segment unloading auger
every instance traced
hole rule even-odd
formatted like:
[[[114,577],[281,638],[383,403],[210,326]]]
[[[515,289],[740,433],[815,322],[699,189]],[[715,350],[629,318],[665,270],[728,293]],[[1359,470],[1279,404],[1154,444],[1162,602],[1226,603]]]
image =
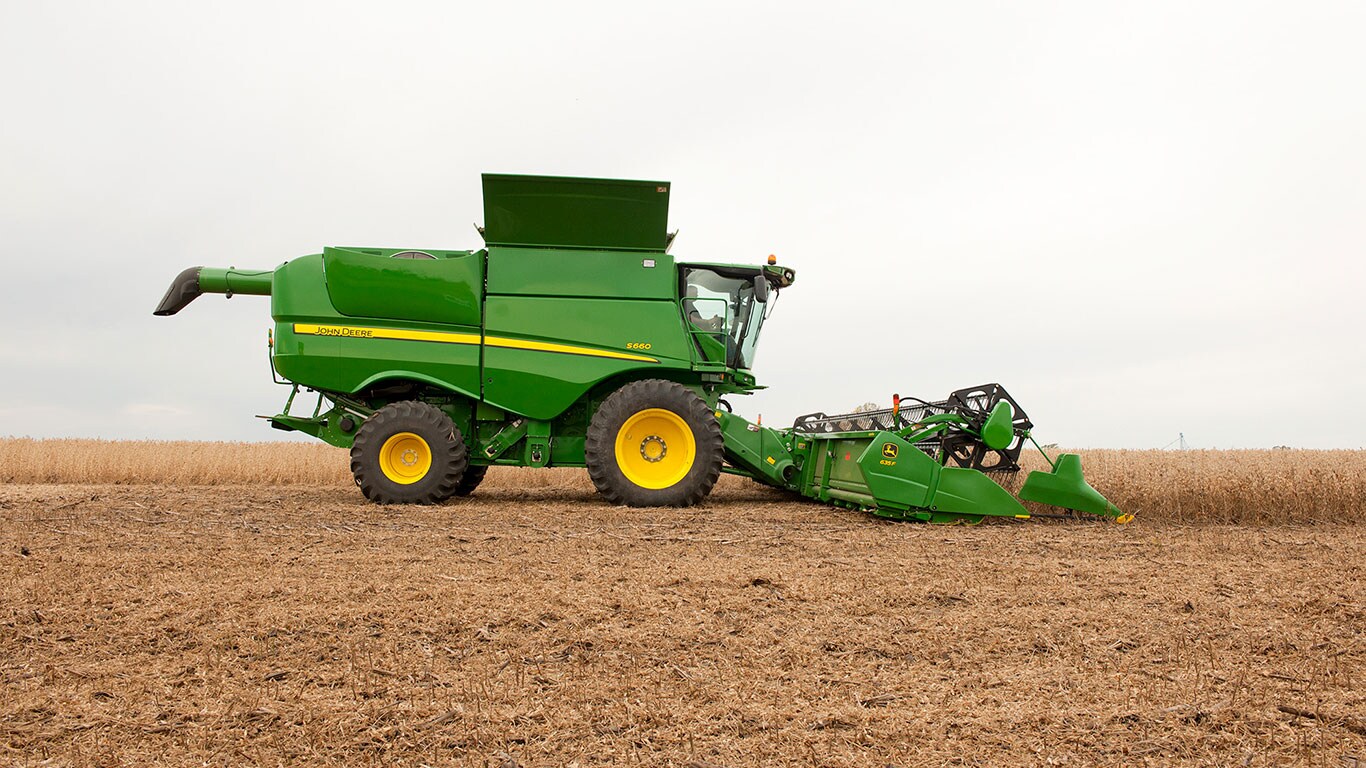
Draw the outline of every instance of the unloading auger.
[[[1132,520],[1084,481],[1079,455],[1063,453],[1053,460],[1032,438],[1030,419],[1000,384],[990,384],[953,391],[945,400],[932,402],[894,395],[892,408],[835,415],[816,412],[798,418],[790,429],[772,430],[719,409],[716,414],[724,432],[728,470],[827,503],[864,511],[885,518],[936,523],[977,523],[989,516],[1026,520],[1031,516],[1022,504],[986,474],[1019,472],[1019,459],[1026,442],[1032,443],[1052,466],[1052,472],[1031,471],[1020,491],[1020,499],[1111,518],[1122,524]]]
[[[667,224],[669,182],[498,175],[484,175],[484,248],[476,250],[328,247],[266,271],[195,267],[180,272],[154,313],[173,316],[203,294],[268,296],[274,324],[267,339],[273,376],[291,389],[281,413],[264,417],[275,429],[301,432],[350,451],[352,476],[367,498],[377,503],[438,503],[474,492],[490,466],[583,467],[606,501],[633,506],[690,506],[706,498],[723,470],[826,502],[896,519],[976,523],[987,517],[1027,518],[1025,507],[984,473],[1018,471],[1019,452],[1032,426],[1022,410],[998,384],[958,391],[942,402],[897,401],[890,410],[832,416],[812,413],[786,430],[772,430],[730,414],[725,398],[759,390],[752,368],[761,329],[780,292],[793,284],[797,273],[771,256],[761,265],[674,260]],[[1083,480],[1078,457],[1063,453],[1049,471],[1030,474],[1020,498],[1127,521]],[[291,411],[298,394],[317,392],[312,414]]]

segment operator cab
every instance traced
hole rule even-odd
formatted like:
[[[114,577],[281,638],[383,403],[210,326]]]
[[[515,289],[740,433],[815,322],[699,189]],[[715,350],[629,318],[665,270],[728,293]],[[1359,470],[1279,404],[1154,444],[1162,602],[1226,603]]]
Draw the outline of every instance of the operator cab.
[[[765,308],[771,296],[776,294],[775,280],[761,268],[723,265],[681,264],[682,307],[690,332],[703,359],[738,370],[747,370],[752,368],[760,330],[766,315]]]

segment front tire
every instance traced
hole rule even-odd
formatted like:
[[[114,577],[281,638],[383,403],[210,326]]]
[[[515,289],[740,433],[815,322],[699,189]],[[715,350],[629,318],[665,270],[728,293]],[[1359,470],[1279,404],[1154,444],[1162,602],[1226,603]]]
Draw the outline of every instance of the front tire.
[[[450,498],[457,490],[468,468],[468,453],[461,434],[447,415],[432,405],[416,401],[401,401],[383,407],[361,425],[351,449],[351,469],[358,485],[369,500],[379,504],[435,504]]]
[[[611,503],[636,507],[651,506],[692,506],[707,497],[719,477],[723,456],[723,444],[719,425],[711,409],[692,391],[676,382],[654,379],[628,383],[605,399],[592,418],[586,435],[585,458],[589,474],[600,494]]]

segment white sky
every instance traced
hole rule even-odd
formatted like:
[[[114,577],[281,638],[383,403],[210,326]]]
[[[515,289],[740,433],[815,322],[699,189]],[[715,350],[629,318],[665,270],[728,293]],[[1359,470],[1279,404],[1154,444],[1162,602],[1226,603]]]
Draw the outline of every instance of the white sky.
[[[254,414],[276,413],[287,391],[270,383],[266,360],[267,299],[206,296],[173,319],[150,315],[170,281],[186,265],[269,267],[331,244],[476,249],[482,171],[670,180],[679,259],[757,263],[772,251],[799,272],[765,329],[755,373],[770,389],[735,405],[775,426],[809,410],[837,411],[898,393],[936,399],[959,387],[1000,380],[1031,414],[1041,440],[1073,446],[1162,447],[1183,432],[1195,447],[1366,446],[1362,329],[1366,314],[1366,5],[1359,3],[929,3],[861,4],[451,3],[6,3],[0,7],[0,246],[0,435],[279,440]]]

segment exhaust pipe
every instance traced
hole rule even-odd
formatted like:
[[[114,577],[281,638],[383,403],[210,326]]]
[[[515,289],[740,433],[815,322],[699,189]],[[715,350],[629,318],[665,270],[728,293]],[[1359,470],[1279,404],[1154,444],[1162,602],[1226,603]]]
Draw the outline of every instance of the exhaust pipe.
[[[196,298],[205,293],[220,293],[230,297],[235,294],[270,295],[273,281],[273,271],[249,271],[245,270],[199,267],[191,267],[183,271],[175,278],[153,314],[157,316],[169,316],[178,313]]]

